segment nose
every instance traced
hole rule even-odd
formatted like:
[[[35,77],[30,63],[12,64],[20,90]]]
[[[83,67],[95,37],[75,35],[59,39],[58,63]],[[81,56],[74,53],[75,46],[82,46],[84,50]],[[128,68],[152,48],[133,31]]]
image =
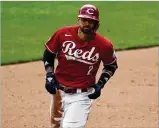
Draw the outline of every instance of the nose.
[[[89,21],[87,19],[85,22],[86,27],[88,24],[89,26]]]

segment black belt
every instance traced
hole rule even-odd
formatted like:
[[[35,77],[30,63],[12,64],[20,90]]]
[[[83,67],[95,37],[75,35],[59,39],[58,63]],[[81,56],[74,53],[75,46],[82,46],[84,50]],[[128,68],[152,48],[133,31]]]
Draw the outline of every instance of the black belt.
[[[62,85],[59,84],[59,89],[65,92],[66,93],[73,93],[71,94],[76,93],[87,92],[89,90],[86,88],[80,88],[82,89],[76,88],[66,87]]]

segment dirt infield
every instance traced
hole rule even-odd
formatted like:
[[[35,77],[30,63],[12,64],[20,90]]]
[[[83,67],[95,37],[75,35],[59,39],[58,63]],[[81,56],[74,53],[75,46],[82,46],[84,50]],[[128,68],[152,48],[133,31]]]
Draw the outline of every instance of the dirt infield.
[[[113,78],[108,82],[106,87],[103,89],[101,97],[95,101],[94,101],[86,128],[158,128],[158,74],[158,48],[148,48],[150,49],[134,50],[117,52],[119,68]],[[2,128],[49,128],[49,119],[50,95],[45,91],[44,87],[45,77],[45,73],[42,62],[31,62],[33,63],[28,63],[16,65],[4,66],[1,67],[2,103]],[[101,71],[100,67],[97,78],[98,78]]]

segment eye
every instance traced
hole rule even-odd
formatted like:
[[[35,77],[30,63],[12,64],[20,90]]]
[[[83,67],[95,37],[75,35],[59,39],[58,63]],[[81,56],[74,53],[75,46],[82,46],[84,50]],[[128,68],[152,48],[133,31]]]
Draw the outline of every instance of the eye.
[[[81,18],[81,20],[85,22],[86,21],[88,20],[85,18]]]
[[[89,20],[90,25],[91,24],[94,24],[96,22],[93,20]]]
[[[81,21],[86,22],[87,20],[89,24],[95,24],[97,22],[94,20],[85,18],[81,18]]]

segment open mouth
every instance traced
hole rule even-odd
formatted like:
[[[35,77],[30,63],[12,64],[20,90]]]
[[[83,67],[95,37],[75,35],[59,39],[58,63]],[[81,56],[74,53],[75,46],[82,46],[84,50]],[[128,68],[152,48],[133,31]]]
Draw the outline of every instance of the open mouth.
[[[83,27],[82,30],[84,33],[91,33],[92,31],[92,29],[88,27]]]
[[[91,29],[87,27],[84,27],[84,31],[89,32]]]
[[[90,28],[89,27],[85,27],[83,28],[89,30]]]

